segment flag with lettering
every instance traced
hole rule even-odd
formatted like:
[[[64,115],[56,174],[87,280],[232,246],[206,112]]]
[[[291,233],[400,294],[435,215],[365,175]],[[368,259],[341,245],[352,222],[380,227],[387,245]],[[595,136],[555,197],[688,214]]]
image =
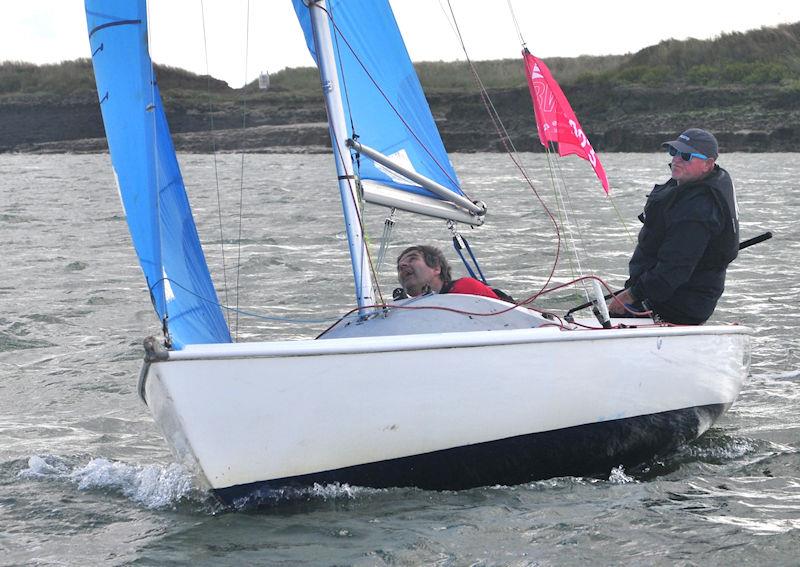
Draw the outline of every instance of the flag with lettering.
[[[559,156],[577,155],[591,164],[606,193],[610,191],[605,171],[581,126],[565,95],[545,64],[525,49],[523,53],[528,84],[534,107],[539,137],[542,144],[546,146],[551,142],[557,142]]]

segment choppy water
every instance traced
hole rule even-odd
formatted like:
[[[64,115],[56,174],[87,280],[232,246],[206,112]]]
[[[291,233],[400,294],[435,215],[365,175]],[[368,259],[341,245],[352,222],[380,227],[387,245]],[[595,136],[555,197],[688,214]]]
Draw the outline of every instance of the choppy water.
[[[455,492],[328,486],[283,495],[261,509],[232,512],[194,488],[191,478],[174,461],[135,391],[143,336],[159,332],[128,237],[106,155],[66,156],[0,155],[0,392],[0,565],[183,564],[209,565],[280,564],[430,565],[743,564],[797,565],[800,554],[800,355],[797,270],[799,198],[794,183],[800,173],[797,154],[729,155],[720,160],[737,180],[744,238],[772,229],[775,239],[744,251],[729,271],[728,289],[713,319],[742,322],[757,329],[751,375],[737,404],[704,438],[635,476],[616,468],[606,480],[564,478],[511,487],[494,487]],[[241,250],[236,245],[241,156],[217,156],[218,176],[211,156],[184,155],[180,157],[210,263],[225,302],[267,317],[330,320],[351,307],[351,279],[330,158],[326,156],[246,156]],[[465,231],[492,282],[519,297],[538,289],[549,271],[555,251],[553,228],[504,155],[457,155],[453,158],[468,191],[491,206],[488,227]],[[585,163],[567,159],[562,163],[587,251],[582,264],[605,275],[613,286],[621,285],[632,244]],[[645,192],[666,172],[663,155],[604,155],[620,212],[634,235]],[[273,318],[232,317],[240,339],[313,336],[325,323],[288,324]],[[430,241],[448,247],[449,234],[441,222],[414,223],[400,216],[389,258],[409,242]],[[543,156],[524,156],[545,198],[552,203]],[[226,265],[223,273],[215,177],[219,176]],[[374,241],[380,236],[385,211],[372,210],[367,221]],[[576,297],[548,298],[547,306],[569,308]],[[391,266],[381,272],[384,293],[394,288]],[[569,279],[565,261],[557,279]]]

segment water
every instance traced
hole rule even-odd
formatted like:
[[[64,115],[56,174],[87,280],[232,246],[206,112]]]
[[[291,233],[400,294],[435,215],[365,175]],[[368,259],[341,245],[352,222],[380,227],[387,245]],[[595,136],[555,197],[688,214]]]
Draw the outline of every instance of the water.
[[[729,271],[728,287],[713,320],[744,323],[756,329],[751,374],[736,405],[704,438],[638,473],[615,468],[606,479],[561,478],[514,487],[489,487],[460,492],[432,492],[409,489],[380,490],[336,485],[283,494],[258,509],[229,511],[195,488],[190,477],[174,460],[136,393],[142,337],[159,332],[130,243],[106,155],[0,155],[0,256],[4,261],[0,292],[0,565],[238,565],[251,564],[422,565],[751,564],[796,565],[800,542],[800,354],[797,271],[799,198],[794,185],[800,171],[796,154],[730,154],[720,159],[737,181],[743,239],[772,229],[775,239],[744,251]],[[326,323],[286,323],[282,318],[330,321],[351,307],[351,280],[331,161],[327,156],[246,156],[241,250],[236,247],[241,156],[219,155],[216,176],[212,156],[182,155],[181,163],[221,300],[262,317],[230,317],[240,340],[314,336]],[[464,229],[493,283],[520,298],[539,289],[551,269],[557,241],[551,224],[504,155],[454,155],[454,161],[468,191],[491,206],[486,228]],[[632,244],[586,163],[569,159],[561,161],[588,257],[581,257],[582,266],[599,271],[614,288],[621,286]],[[666,172],[664,155],[603,155],[618,209],[634,235],[645,193]],[[383,294],[392,294],[392,260],[402,246],[420,241],[448,244],[449,234],[441,221],[414,222],[401,214],[381,280]],[[544,199],[552,203],[543,156],[524,156]],[[565,310],[581,299],[569,293],[544,299],[544,306]],[[373,208],[367,218],[369,233],[377,241],[386,211]],[[219,178],[225,263],[223,268],[215,177]],[[571,279],[563,245],[556,281]]]

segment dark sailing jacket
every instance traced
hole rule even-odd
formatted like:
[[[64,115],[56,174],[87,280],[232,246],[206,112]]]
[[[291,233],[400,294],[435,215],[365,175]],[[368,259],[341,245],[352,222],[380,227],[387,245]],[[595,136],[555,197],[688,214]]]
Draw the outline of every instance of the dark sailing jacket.
[[[637,300],[646,300],[650,307],[666,321],[682,324],[699,324],[705,322],[712,314],[723,291],[727,265],[738,255],[739,233],[738,213],[734,187],[728,172],[716,165],[711,173],[701,180],[680,185],[673,179],[662,185],[656,185],[648,197],[641,219],[644,225],[640,231],[636,248],[629,264],[630,278],[626,283]]]

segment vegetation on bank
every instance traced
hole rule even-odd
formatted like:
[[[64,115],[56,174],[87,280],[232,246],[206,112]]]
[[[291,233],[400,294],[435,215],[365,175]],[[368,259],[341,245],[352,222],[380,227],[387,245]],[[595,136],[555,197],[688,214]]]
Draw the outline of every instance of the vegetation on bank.
[[[721,35],[714,39],[705,41],[690,39],[682,41],[668,40],[640,50],[616,68],[599,73],[587,73],[579,77],[579,82],[629,84],[653,87],[672,85],[684,85],[704,87],[741,86],[764,84],[800,88],[800,22],[773,27],[766,27],[744,33],[735,32]]]
[[[620,84],[653,87],[672,85],[716,87],[762,84],[800,88],[800,22],[739,33],[724,34],[712,40],[668,40],[641,50],[635,54],[546,59],[547,64],[562,84]],[[26,94],[75,95],[95,91],[90,59],[79,59],[51,65],[37,65],[19,62],[0,62],[0,96]],[[231,89],[222,81],[175,68],[157,65],[157,75],[162,93],[174,92],[187,97],[193,92],[199,95],[241,96],[243,90]],[[475,81],[470,68],[463,62],[420,62],[415,67],[427,92],[474,89]],[[484,85],[491,90],[525,87],[524,68],[520,58],[491,61],[476,61],[474,66]],[[317,71],[311,68],[291,68],[272,74],[271,89],[278,93],[290,93],[303,96],[316,95],[319,91]],[[255,81],[244,88],[247,94],[258,90]]]
[[[29,94],[44,94],[69,95],[86,92],[94,89],[94,79],[90,61],[86,59],[79,59],[74,61],[65,61],[59,64],[43,65],[36,65],[31,63],[8,61],[0,63],[0,95]]]
[[[81,58],[76,60],[66,61],[56,64],[36,65],[31,63],[12,61],[0,62],[0,95],[43,94],[67,96],[95,92],[95,82],[91,62],[88,58]],[[220,93],[234,90],[229,88],[225,82],[211,77],[198,75],[180,68],[156,65],[156,71],[160,88],[167,91],[176,90]]]

